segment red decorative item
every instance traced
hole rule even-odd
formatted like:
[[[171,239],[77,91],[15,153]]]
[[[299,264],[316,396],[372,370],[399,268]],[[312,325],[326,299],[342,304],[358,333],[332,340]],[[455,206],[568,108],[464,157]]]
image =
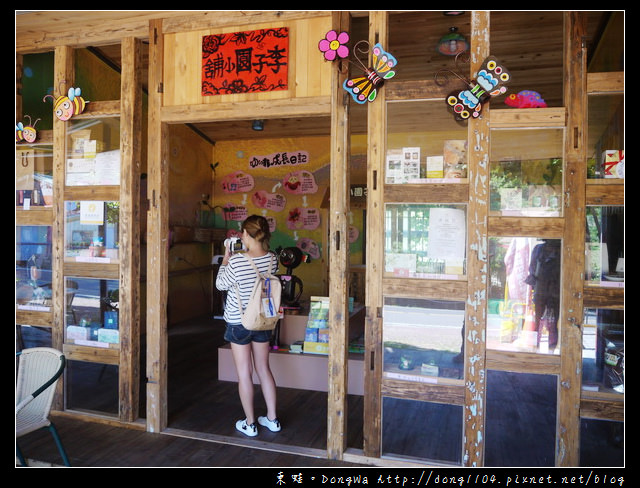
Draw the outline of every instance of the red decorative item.
[[[214,95],[265,92],[288,89],[289,38],[287,27],[204,36],[202,40],[202,95]]]

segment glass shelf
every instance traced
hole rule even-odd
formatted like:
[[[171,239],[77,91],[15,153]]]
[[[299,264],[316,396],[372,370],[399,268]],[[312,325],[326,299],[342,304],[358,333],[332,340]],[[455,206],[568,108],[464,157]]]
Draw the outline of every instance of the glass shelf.
[[[52,282],[52,262],[51,257],[52,245],[51,226],[16,226],[16,301],[18,310],[41,311],[47,312],[51,310]]]
[[[586,219],[586,227],[587,231],[585,247],[585,276],[587,284],[612,288],[624,288],[624,206],[587,206]]]
[[[70,344],[107,348],[119,347],[119,285],[117,280],[71,277],[66,277],[65,282],[65,343]]]
[[[67,186],[73,186],[120,185],[120,117],[106,117],[98,119],[80,119],[67,121],[67,155],[65,169],[65,180]]]
[[[394,276],[430,279],[459,279],[465,275],[466,263],[466,205],[458,204],[400,204],[390,203],[385,205],[385,272]]]
[[[117,262],[118,258],[119,232],[119,201],[65,201],[65,259],[77,262],[102,263],[108,263]]]
[[[562,215],[563,175],[563,129],[530,129],[528,130],[492,130],[491,136],[490,191],[490,214],[499,216],[558,217]]]
[[[53,147],[49,144],[16,144],[16,206],[26,210],[35,207],[51,207],[53,200]]]
[[[438,300],[385,297],[383,312],[384,322],[383,338],[384,358],[384,378],[428,383],[435,383],[444,381],[461,380],[463,375],[464,302]]]

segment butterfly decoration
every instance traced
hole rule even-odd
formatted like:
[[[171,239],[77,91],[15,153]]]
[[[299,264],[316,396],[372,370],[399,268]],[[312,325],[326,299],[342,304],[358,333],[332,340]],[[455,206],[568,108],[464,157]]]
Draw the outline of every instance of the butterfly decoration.
[[[349,78],[343,83],[343,88],[352,95],[353,99],[358,103],[373,102],[377,95],[378,89],[380,89],[386,80],[393,78],[396,73],[393,68],[397,65],[397,61],[395,57],[384,50],[380,43],[376,43],[372,50],[372,65],[368,67],[358,60],[364,72],[364,76]],[[367,42],[361,40],[358,44]],[[354,51],[357,49],[355,45]]]
[[[465,81],[467,87],[461,90],[457,90],[449,94],[446,99],[447,106],[454,116],[457,121],[465,121],[471,118],[476,118],[480,117],[483,105],[490,100],[491,97],[505,93],[507,89],[506,86],[510,81],[511,77],[509,72],[494,56],[488,56],[484,61],[474,80],[470,81],[455,73],[456,76]]]

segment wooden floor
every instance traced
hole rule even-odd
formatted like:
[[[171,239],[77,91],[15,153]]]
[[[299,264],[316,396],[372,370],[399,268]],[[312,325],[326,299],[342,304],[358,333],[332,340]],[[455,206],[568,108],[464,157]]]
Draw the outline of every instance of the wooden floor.
[[[243,417],[236,384],[217,380],[217,349],[222,343],[223,324],[218,321],[203,319],[170,328],[169,345],[168,429],[162,433],[145,432],[142,421],[138,430],[57,415],[53,416],[73,466],[78,467],[209,467],[356,466],[370,461],[358,455],[362,449],[362,418],[363,400],[361,396],[348,396],[347,441],[347,462],[327,460],[326,441],[327,393],[278,387],[278,414],[283,426],[282,432],[272,433],[263,428],[257,437],[248,438],[234,429],[235,421]],[[485,462],[487,466],[553,466],[555,442],[555,377],[542,375],[519,375],[490,371],[488,384],[487,421]],[[435,460],[460,465],[460,436],[451,434],[462,430],[460,407],[386,398],[383,407],[383,452],[387,457],[377,463],[382,466],[393,464],[392,455]],[[593,447],[582,456],[586,466],[621,466],[624,462],[623,438],[616,446],[607,440],[608,431],[590,432],[583,430],[583,436],[592,435]],[[59,465],[61,460],[49,432],[39,431],[20,438],[20,446],[31,465]],[[265,408],[260,391],[256,385],[256,414],[261,415]],[[143,394],[140,413],[146,413]],[[99,381],[110,381],[107,373]],[[590,459],[587,452],[595,453]]]
[[[327,393],[278,388],[278,406],[283,429],[277,434],[263,428],[256,438],[248,438],[235,430],[235,422],[243,416],[236,383],[217,381],[217,348],[224,343],[222,322],[206,319],[202,319],[170,328],[169,347],[168,429],[162,433],[148,433],[141,429],[118,427],[53,414],[53,419],[63,441],[73,467],[206,467],[337,466],[354,466],[358,464],[328,460],[326,456],[326,435]],[[25,456],[32,465],[58,465],[62,461],[50,435],[47,431],[38,431],[21,438],[20,445]],[[349,398],[350,445],[357,447],[362,446],[362,397],[354,396]],[[259,386],[256,386],[256,414],[261,415],[265,409]],[[116,375],[102,374],[100,382],[115,381]],[[145,414],[144,396],[140,411]]]

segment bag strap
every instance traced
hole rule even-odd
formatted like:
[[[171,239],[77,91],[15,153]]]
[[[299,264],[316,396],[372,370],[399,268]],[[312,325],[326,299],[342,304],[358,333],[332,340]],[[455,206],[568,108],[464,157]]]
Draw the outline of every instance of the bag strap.
[[[265,273],[261,273],[253,261],[251,257],[245,254],[243,254],[243,255],[249,262],[258,276],[261,274],[271,277],[272,275],[272,271],[271,273],[273,258],[274,256],[272,252],[269,252],[270,258],[270,259],[267,271]]]

